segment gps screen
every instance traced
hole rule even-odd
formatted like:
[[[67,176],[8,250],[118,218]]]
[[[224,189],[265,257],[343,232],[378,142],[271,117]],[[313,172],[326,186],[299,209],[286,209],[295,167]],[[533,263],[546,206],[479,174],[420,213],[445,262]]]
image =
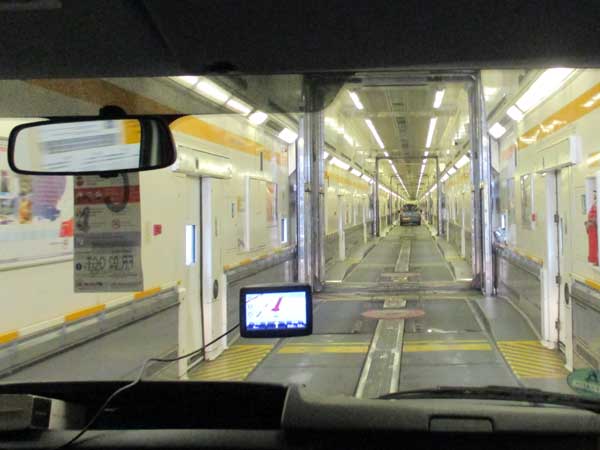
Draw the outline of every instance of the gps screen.
[[[280,288],[271,290],[266,289],[256,290],[249,289],[244,291],[241,299],[243,304],[242,308],[243,318],[242,323],[243,329],[248,335],[252,334],[257,336],[266,334],[275,335],[293,334],[298,335],[303,334],[312,327],[310,314],[311,308],[310,291],[304,288],[284,290]]]
[[[306,311],[306,296],[305,292],[280,292],[276,293],[246,294],[246,322],[248,330],[257,329],[273,329],[296,328],[305,328],[307,324]]]

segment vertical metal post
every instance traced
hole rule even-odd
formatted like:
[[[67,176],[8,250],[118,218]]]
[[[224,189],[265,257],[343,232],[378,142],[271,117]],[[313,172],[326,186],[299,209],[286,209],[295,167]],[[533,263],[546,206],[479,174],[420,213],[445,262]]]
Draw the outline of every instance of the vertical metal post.
[[[437,189],[436,187],[437,195],[437,235],[440,236],[441,234],[442,205],[441,200],[441,187],[440,176],[439,157],[435,156],[436,164],[436,183]]]
[[[492,295],[493,291],[492,229],[491,220],[491,159],[489,139],[487,133],[483,87],[480,73],[474,76],[474,81],[469,90],[471,134],[471,171],[474,191],[473,200],[473,263],[474,275],[480,279],[482,292],[486,295]]]
[[[304,208],[298,206],[299,216],[301,210],[304,216],[299,222],[299,233],[302,225],[304,248],[301,261],[299,252],[298,263],[304,265],[301,281],[311,284],[315,291],[321,291],[325,275],[324,263],[325,259],[324,248],[325,223],[324,218],[324,164],[323,160],[324,140],[324,116],[322,110],[322,96],[318,86],[318,80],[305,80],[304,91],[305,110],[301,136],[303,146],[302,150],[303,160],[303,184],[298,183],[298,187],[303,186],[304,196]]]
[[[313,234],[312,236],[313,256],[313,289],[320,292],[325,278],[325,212],[324,207],[325,199],[324,176],[324,163],[323,159],[324,143],[324,115],[321,109],[318,111],[309,113],[310,117],[311,135],[310,147],[312,160],[312,184],[311,188],[312,194],[311,230]]]
[[[380,229],[379,206],[379,200],[378,196],[379,188],[379,159],[380,158],[376,157],[375,164],[375,175],[374,194],[374,199],[373,203],[374,207],[374,214],[375,232],[375,236],[378,237],[380,236]]]
[[[307,222],[310,223],[310,190],[308,191],[310,172],[310,159],[307,155],[306,147],[307,129],[305,117],[299,119],[299,134],[300,138],[296,141],[296,187],[297,251],[297,271],[298,281],[304,283],[309,283],[312,278],[309,261],[310,261],[311,233],[307,232],[308,226]]]
[[[395,192],[396,196],[394,199],[394,209],[393,214],[394,222],[398,217],[398,210],[400,186],[398,182],[396,182],[396,186]]]

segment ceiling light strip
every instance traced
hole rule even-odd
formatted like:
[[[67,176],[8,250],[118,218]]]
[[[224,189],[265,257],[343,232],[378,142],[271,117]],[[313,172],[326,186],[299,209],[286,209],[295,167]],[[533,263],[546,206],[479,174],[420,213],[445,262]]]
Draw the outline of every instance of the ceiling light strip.
[[[429,127],[426,142],[426,148],[430,148],[432,143],[432,141],[436,126],[437,122],[437,117],[434,117],[430,119]]]
[[[379,135],[373,123],[370,119],[365,119],[365,122],[381,149],[385,148],[384,144]]]

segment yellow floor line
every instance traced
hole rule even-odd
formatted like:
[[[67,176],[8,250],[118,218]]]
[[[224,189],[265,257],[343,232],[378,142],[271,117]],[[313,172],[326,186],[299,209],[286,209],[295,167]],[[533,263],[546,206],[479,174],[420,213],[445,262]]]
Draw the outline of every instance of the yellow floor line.
[[[312,345],[286,345],[280,348],[277,353],[280,354],[310,354],[333,353],[339,353],[343,354],[352,353],[367,353],[369,346],[368,344],[354,345]]]
[[[450,344],[457,343],[455,344],[462,343],[488,343],[488,341],[483,339],[445,339],[429,340],[425,339],[419,340],[414,340],[405,340],[405,344]]]
[[[428,352],[451,351],[491,351],[492,349],[489,343],[468,343],[446,344],[422,344],[414,345],[406,342],[403,347],[403,352]]]
[[[286,347],[291,346],[315,346],[319,347],[326,346],[348,346],[367,345],[369,344],[363,341],[353,342],[348,341],[340,342],[329,342],[326,341],[322,342],[290,342],[285,344]]]
[[[499,341],[498,346],[514,373],[520,378],[565,378],[568,374],[563,362],[558,353],[555,351],[544,347],[537,341],[527,340],[529,341]]]
[[[197,381],[243,381],[250,373],[268,354],[272,349],[274,344],[239,344],[225,350],[216,360],[201,362],[197,369],[192,370],[189,374],[189,379]]]

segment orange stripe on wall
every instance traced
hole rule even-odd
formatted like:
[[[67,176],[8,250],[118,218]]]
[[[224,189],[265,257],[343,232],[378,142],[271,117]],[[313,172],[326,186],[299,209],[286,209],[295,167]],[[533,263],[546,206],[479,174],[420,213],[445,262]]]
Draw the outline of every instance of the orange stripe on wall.
[[[597,282],[589,279],[585,279],[585,283],[592,288],[596,290],[600,291],[600,283]]]
[[[159,287],[155,287],[150,289],[134,293],[134,300],[140,300],[156,294],[160,292],[161,288]]]
[[[583,106],[586,102],[590,101],[593,97],[600,94],[600,82],[593,87],[569,103],[537,125],[526,132],[519,137],[518,146],[519,150],[523,150],[530,145],[548,136],[566,126],[574,122],[585,115],[600,107],[600,101],[597,101],[592,105],[588,107]]]
[[[334,173],[330,171],[326,170],[324,175],[327,179],[335,181],[337,183],[357,188],[366,192],[368,191],[368,183],[363,180],[353,180],[338,174]]]
[[[237,150],[252,155],[257,156],[262,152],[265,160],[270,160],[274,159],[278,164],[287,163],[287,158],[284,158],[282,154],[269,150],[265,147],[251,140],[235,134],[197,118],[192,116],[187,116],[178,119],[171,123],[170,127],[172,131],[190,135],[200,139],[206,140],[222,146]]]
[[[106,309],[106,304],[101,304],[95,306],[76,311],[72,313],[65,315],[64,322],[70,322],[78,320],[82,318],[96,314]]]
[[[10,331],[12,332],[8,332],[1,334],[0,335],[0,345],[9,343],[10,342],[16,340],[19,336],[19,332],[17,331]]]

